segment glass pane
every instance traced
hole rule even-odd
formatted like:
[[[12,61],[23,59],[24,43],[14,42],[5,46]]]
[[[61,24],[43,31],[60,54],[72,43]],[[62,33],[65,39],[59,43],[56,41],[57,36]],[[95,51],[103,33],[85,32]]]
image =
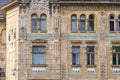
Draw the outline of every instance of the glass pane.
[[[46,30],[46,20],[41,20],[41,30],[44,31]]]
[[[81,21],[80,24],[80,31],[85,31],[85,21]]]
[[[72,65],[76,65],[76,54],[72,54]]]
[[[89,31],[94,31],[94,21],[89,21]]]
[[[43,46],[40,47],[40,52],[45,52],[45,47]]]
[[[33,47],[33,52],[38,52],[38,47]]]
[[[37,19],[37,15],[32,15],[32,19]]]
[[[40,64],[45,64],[44,58],[45,56],[45,54],[40,54]]]
[[[81,20],[85,20],[85,16],[83,14],[80,18]]]
[[[72,22],[72,32],[75,32],[77,29],[76,24],[76,20],[75,20],[73,21]]]
[[[116,65],[116,54],[113,54],[112,59],[113,65]]]
[[[73,46],[72,48],[72,52],[75,53],[80,52],[80,47],[78,46]]]
[[[120,21],[117,23],[119,23],[118,26],[117,31],[120,31]]]
[[[46,15],[41,15],[41,19],[46,19]]]
[[[33,31],[37,30],[37,21],[36,20],[32,20],[32,29]]]
[[[119,47],[115,47],[115,52],[120,52],[120,47],[118,46]]]
[[[94,18],[94,16],[93,15],[89,15],[91,16],[88,18],[93,20]]]
[[[114,21],[110,21],[110,31],[114,31]]]
[[[80,54],[76,54],[76,63],[77,65],[80,64]]]
[[[87,54],[87,65],[90,65],[90,54]]]
[[[88,46],[87,48],[87,52],[94,52],[94,46]]]
[[[112,15],[111,14],[110,19],[114,19],[114,16]]]
[[[33,54],[33,64],[39,64],[39,55],[37,54]]]
[[[91,65],[94,65],[94,54],[91,54]]]
[[[120,54],[118,54],[118,65],[120,65]]]
[[[76,20],[76,16],[74,14],[72,17],[72,20]]]

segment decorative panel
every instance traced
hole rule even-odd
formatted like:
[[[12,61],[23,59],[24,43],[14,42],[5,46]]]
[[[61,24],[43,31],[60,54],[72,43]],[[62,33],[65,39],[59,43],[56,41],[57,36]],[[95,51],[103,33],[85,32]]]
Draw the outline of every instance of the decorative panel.
[[[32,67],[32,73],[35,74],[44,74],[46,72],[46,68],[44,67]]]
[[[81,70],[80,68],[72,68],[72,73],[75,74],[80,74]]]
[[[95,68],[87,68],[88,75],[89,74],[95,74],[96,73]]]

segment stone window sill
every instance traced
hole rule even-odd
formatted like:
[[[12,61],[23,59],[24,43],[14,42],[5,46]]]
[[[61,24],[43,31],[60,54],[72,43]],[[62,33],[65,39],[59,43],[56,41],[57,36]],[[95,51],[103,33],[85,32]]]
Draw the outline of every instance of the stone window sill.
[[[110,31],[110,33],[116,33],[116,31]]]
[[[47,64],[32,64],[32,67],[47,67]]]
[[[96,65],[86,65],[86,67],[96,67]]]
[[[111,65],[111,66],[116,68],[120,68],[120,65]]]
[[[80,65],[70,65],[73,67],[82,67],[82,65],[78,64]]]

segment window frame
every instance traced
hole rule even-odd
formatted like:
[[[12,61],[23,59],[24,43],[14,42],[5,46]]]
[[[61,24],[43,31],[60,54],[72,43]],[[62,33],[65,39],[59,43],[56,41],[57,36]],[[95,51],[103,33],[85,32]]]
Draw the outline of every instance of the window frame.
[[[89,44],[86,49],[87,52],[87,64],[89,66],[95,65],[95,46],[89,46]],[[88,52],[88,50],[87,50],[88,49],[88,47],[93,47],[94,51],[93,52]],[[88,55],[90,55],[90,57],[89,57],[90,61],[88,60]],[[94,59],[92,60],[92,55],[94,56]],[[93,61],[93,62],[92,62]]]
[[[81,62],[80,57],[81,57],[80,52],[80,46],[72,46],[72,64],[74,66],[78,66],[79,64],[79,67],[81,63],[80,60]],[[78,55],[79,53],[79,63],[78,65],[76,59],[74,59],[73,58],[73,55]],[[75,52],[73,51],[73,47],[78,47],[79,48],[79,52]],[[73,60],[75,60],[75,64],[74,65],[74,61]]]
[[[32,64],[34,65],[45,65],[46,63],[46,53],[45,55],[46,47],[44,46],[34,46],[36,45],[32,46]],[[34,47],[37,47],[37,49],[40,49],[40,47],[44,47],[44,52],[40,52],[40,50],[37,51],[39,52],[34,52]],[[39,63],[36,64],[34,62],[34,54],[38,54],[39,58],[38,56],[38,61],[37,62]],[[41,64],[40,61],[41,63],[40,58],[40,54],[44,54],[44,64]]]
[[[76,14],[72,14],[71,17],[71,30],[72,33],[77,32],[77,15]],[[72,22],[75,21],[76,25],[75,27],[75,31],[73,30],[73,26],[74,27]],[[74,15],[75,17],[75,19],[72,18]]]
[[[38,24],[38,18],[37,14],[32,14],[31,17],[31,31],[32,33],[36,33],[38,30],[38,26],[37,28]],[[33,20],[36,20],[36,30],[33,30]],[[33,19],[33,16],[36,16],[36,19]]]
[[[117,32],[120,32],[120,16],[119,14],[118,19],[117,24],[118,22],[117,27]]]
[[[81,32],[85,32],[86,30],[86,17],[83,13],[80,17],[79,26],[79,31]],[[82,24],[80,23],[84,22],[84,30],[82,30],[82,25],[81,27]],[[84,16],[84,19],[82,19],[82,16]]]
[[[120,66],[120,65],[118,54],[120,57],[120,52],[118,52],[114,51],[115,47],[120,47],[120,46],[113,46],[112,49],[113,50],[112,53],[112,65],[116,66]],[[113,59],[113,55],[115,55],[116,60],[115,65]]]
[[[90,32],[95,32],[95,17],[92,13],[90,16],[89,14],[89,19],[88,23],[89,25],[87,30]],[[90,30],[91,26],[91,21],[93,24],[92,28],[93,26],[93,30]],[[90,19],[90,17],[93,17],[93,19]]]
[[[109,16],[109,32],[114,32],[116,31],[115,28],[115,15],[111,14]],[[113,22],[113,26],[114,24],[113,29],[115,30],[112,31],[111,28],[111,22]],[[113,17],[113,19],[110,18]]]
[[[39,26],[40,32],[45,33],[47,32],[47,18],[46,14],[41,14],[40,17],[39,25],[41,26]],[[45,30],[42,30],[42,21],[45,21]],[[43,20],[42,16],[46,16],[45,17]]]

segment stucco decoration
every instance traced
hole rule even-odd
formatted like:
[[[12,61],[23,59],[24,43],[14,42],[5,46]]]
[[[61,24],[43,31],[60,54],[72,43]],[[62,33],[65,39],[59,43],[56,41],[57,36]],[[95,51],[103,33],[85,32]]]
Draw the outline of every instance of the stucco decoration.
[[[43,14],[43,13],[47,15],[47,17],[51,15],[48,14],[50,13],[49,4],[49,0],[32,0],[30,4],[30,9],[31,13],[36,12],[40,13],[38,14]]]

